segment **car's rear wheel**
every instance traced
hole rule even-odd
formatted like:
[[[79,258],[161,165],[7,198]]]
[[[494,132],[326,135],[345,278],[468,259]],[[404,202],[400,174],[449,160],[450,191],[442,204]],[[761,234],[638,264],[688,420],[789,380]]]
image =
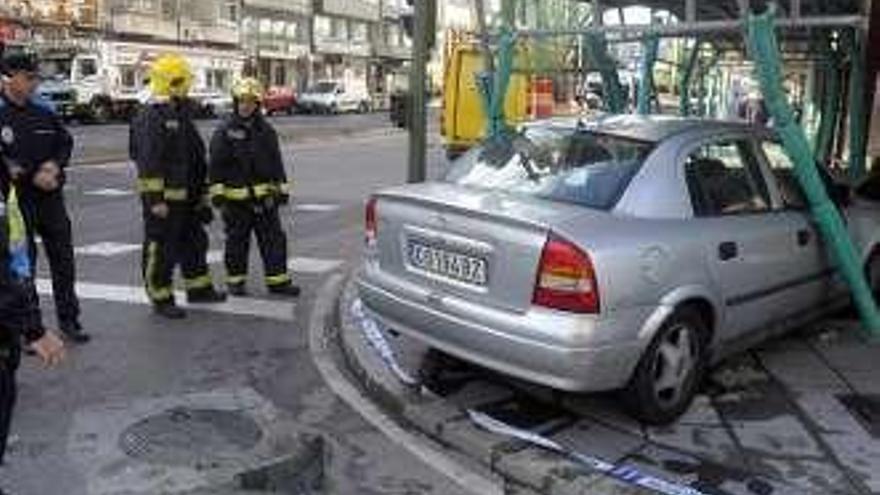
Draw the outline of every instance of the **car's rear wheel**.
[[[654,424],[666,424],[673,421],[686,411],[693,399],[705,373],[706,367],[705,336],[708,330],[702,317],[694,310],[684,307],[672,315],[657,334],[643,355],[623,395],[624,400],[634,416],[645,423]]]

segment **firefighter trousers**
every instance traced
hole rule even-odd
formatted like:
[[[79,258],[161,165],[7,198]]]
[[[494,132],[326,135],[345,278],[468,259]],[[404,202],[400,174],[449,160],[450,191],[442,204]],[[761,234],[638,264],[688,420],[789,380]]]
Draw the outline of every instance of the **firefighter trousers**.
[[[228,285],[243,285],[247,279],[251,234],[255,235],[264,266],[265,282],[270,288],[290,284],[291,281],[287,271],[287,240],[282,226],[278,207],[264,208],[249,201],[228,201],[222,210],[226,236],[225,259]]]
[[[214,288],[207,262],[207,253],[209,246],[209,238],[196,210],[197,206],[186,202],[169,202],[169,215],[165,218],[159,218],[152,214],[145,204],[144,211],[145,240],[143,250],[143,277],[148,296],[154,304],[174,302],[173,287],[174,268],[179,265],[183,274],[185,287],[188,292],[198,290]]]
[[[53,293],[58,321],[62,323],[78,323],[80,312],[80,305],[75,291],[76,273],[71,222],[66,207],[62,190],[58,190],[50,193],[30,192],[22,195],[22,209],[28,228],[30,257],[35,263],[37,259],[36,234],[42,238],[44,251],[48,260],[51,274]]]
[[[3,463],[12,420],[13,412],[16,403],[17,395],[16,373],[19,366],[21,350],[19,342],[12,342],[0,345],[0,466]]]

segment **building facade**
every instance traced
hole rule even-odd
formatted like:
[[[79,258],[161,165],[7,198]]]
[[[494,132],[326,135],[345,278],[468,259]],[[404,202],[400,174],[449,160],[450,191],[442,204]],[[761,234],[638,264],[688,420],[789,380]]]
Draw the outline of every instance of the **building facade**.
[[[302,90],[307,86],[311,69],[311,19],[313,11],[312,0],[289,0],[282,2],[275,0],[243,0],[244,13],[241,26],[241,47],[247,60],[248,71],[252,72],[267,86],[284,86]]]

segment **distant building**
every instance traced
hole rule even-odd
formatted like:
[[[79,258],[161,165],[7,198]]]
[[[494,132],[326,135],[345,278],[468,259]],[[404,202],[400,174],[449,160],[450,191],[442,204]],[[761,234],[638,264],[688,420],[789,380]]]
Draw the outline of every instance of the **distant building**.
[[[302,90],[308,84],[311,68],[310,56],[311,50],[311,18],[313,10],[312,0],[244,0],[244,11],[241,30],[242,36],[242,48],[247,58],[249,70],[255,73],[265,85],[293,87]]]

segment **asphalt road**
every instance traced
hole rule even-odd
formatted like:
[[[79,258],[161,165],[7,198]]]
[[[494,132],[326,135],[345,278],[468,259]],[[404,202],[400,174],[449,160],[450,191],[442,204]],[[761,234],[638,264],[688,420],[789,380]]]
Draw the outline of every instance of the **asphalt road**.
[[[282,115],[269,117],[283,142],[293,143],[333,141],[343,137],[349,137],[363,135],[380,136],[398,132],[392,128],[387,111],[365,114],[345,114],[332,116],[320,115]],[[120,123],[106,125],[71,125],[69,128],[75,140],[73,159],[74,164],[91,164],[127,160],[129,124]],[[219,120],[198,120],[198,127],[207,141]],[[433,128],[439,121],[433,112],[429,118],[429,122]]]
[[[462,489],[377,431],[335,397],[320,378],[309,357],[305,326],[317,288],[329,277],[357,261],[362,241],[362,206],[367,193],[379,187],[405,181],[406,138],[402,132],[390,130],[383,135],[347,136],[285,147],[285,157],[296,181],[295,203],[288,222],[292,270],[305,295],[297,302],[269,298],[260,285],[258,259],[252,257],[251,298],[237,299],[218,307],[193,310],[185,322],[158,321],[143,300],[140,272],[140,209],[132,188],[133,171],[124,163],[71,167],[67,192],[68,204],[74,221],[80,295],[83,299],[83,324],[96,338],[90,345],[70,350],[69,360],[59,369],[45,372],[31,359],[25,361],[20,377],[21,396],[14,428],[15,437],[7,465],[0,469],[0,487],[15,494],[70,495],[125,493],[179,493],[168,486],[183,486],[191,480],[175,469],[173,457],[152,467],[139,479],[134,468],[113,457],[121,440],[107,436],[115,419],[135,422],[153,401],[191,401],[208,396],[205,406],[211,408],[210,397],[258,397],[281,412],[268,414],[269,423],[282,419],[324,440],[325,493],[356,494],[459,494]],[[73,128],[81,148],[117,146],[127,130],[124,126]],[[282,118],[288,129],[353,122],[369,127],[381,116],[339,116],[336,121],[307,117]],[[49,323],[54,321],[46,276],[46,262],[39,264],[45,314]],[[222,247],[222,233],[216,224],[212,230],[212,261],[218,261]],[[440,149],[433,147],[430,161],[441,168]],[[215,262],[215,278],[222,279],[222,267]],[[164,476],[166,485],[155,485]]]

